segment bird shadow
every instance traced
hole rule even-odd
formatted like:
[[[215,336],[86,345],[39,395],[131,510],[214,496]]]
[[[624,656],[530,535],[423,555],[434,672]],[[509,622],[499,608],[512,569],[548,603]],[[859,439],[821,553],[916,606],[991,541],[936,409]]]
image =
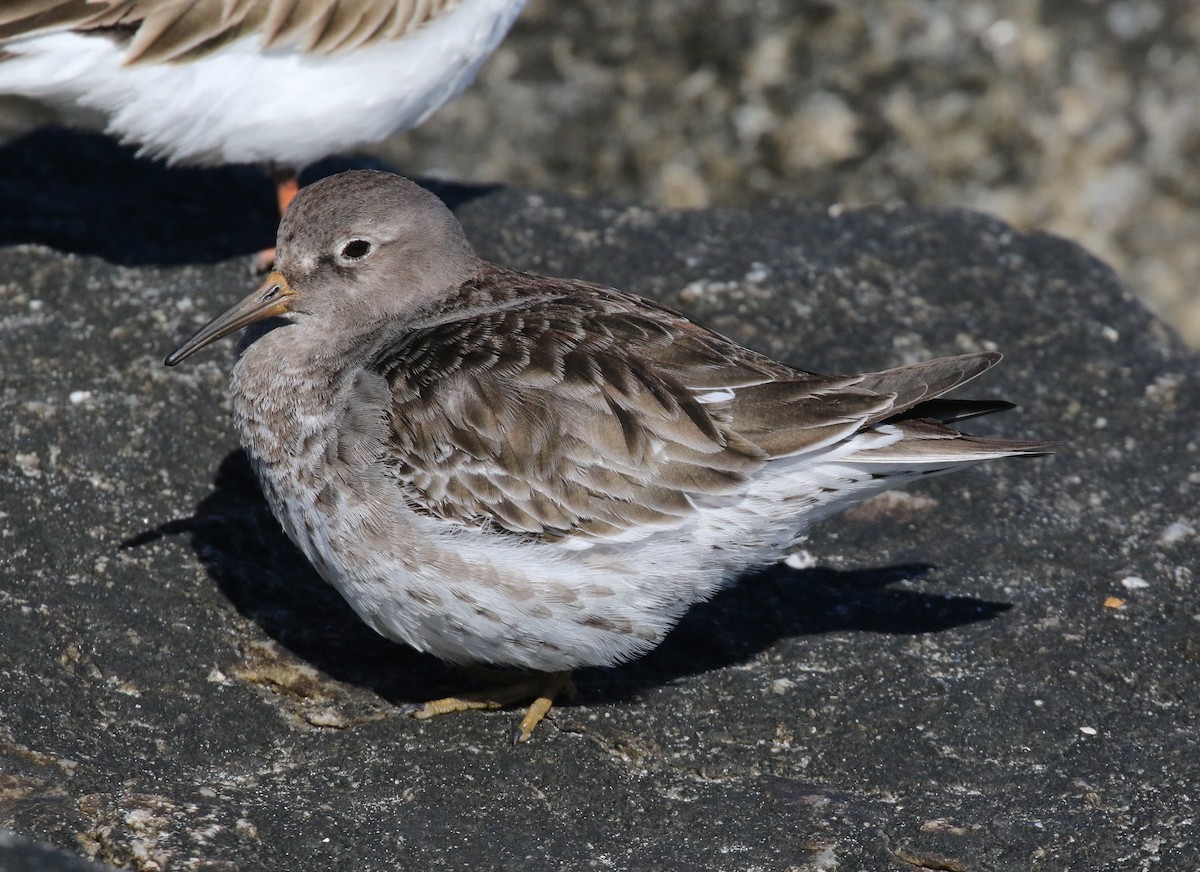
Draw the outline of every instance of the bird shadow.
[[[237,610],[294,655],[339,681],[370,689],[391,703],[413,703],[463,690],[463,676],[441,661],[385,639],[367,627],[333,588],[324,582],[275,522],[243,451],[232,451],[219,466],[211,493],[200,501],[191,519],[169,522],[130,538],[122,547],[135,548],[168,535],[188,533],[194,551],[221,592]],[[991,618],[1011,608],[1006,604],[892,587],[930,572],[932,565],[913,564],[849,571],[820,567],[795,571],[780,565],[749,575],[711,600],[693,607],[659,648],[637,661],[611,669],[588,670],[578,683],[583,702],[605,702],[631,698],[642,688],[745,662],[783,638],[847,631],[909,635],[936,632]]]
[[[135,149],[105,136],[50,126],[19,136],[0,148],[0,245],[39,244],[74,254],[99,257],[113,264],[131,266],[211,263],[253,254],[274,244],[278,219],[275,191],[269,178],[258,166],[230,165],[206,168],[168,166],[163,161],[138,157]],[[310,166],[300,176],[304,184],[347,169],[388,169],[379,162],[366,157],[335,156]],[[491,190],[494,186],[464,185],[418,179],[442,197],[452,209]]]

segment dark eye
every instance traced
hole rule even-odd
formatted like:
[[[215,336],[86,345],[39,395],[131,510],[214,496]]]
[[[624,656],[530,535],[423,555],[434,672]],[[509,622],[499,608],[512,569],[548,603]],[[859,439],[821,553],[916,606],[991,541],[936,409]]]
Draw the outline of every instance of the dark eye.
[[[340,254],[343,259],[348,260],[358,260],[363,258],[370,253],[372,247],[371,243],[366,240],[360,239],[354,239],[347,242],[342,248]]]

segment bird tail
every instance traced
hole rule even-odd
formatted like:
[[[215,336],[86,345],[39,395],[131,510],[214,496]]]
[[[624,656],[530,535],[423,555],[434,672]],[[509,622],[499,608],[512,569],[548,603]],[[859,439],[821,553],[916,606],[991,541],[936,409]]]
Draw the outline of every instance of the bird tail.
[[[966,420],[1015,408],[1014,404],[1005,401],[943,399],[941,395],[973,379],[999,362],[1002,356],[995,351],[937,359],[864,376],[859,385],[873,391],[896,394],[896,399],[891,408],[866,421],[863,436],[861,447],[845,457],[845,461],[880,469],[877,474],[887,475],[881,467],[892,467],[893,472],[935,472],[947,470],[958,464],[1009,456],[1041,456],[1049,453],[1055,444],[1047,441],[1010,440],[970,435],[951,426]]]

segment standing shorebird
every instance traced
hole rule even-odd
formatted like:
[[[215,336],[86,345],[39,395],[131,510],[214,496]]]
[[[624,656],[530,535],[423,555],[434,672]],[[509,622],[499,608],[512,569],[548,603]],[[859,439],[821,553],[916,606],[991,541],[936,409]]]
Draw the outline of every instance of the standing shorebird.
[[[259,289],[199,330],[166,359],[172,366],[231,331],[253,324],[231,376],[235,420],[272,510],[285,531],[366,623],[383,635],[455,663],[490,663],[535,672],[533,679],[499,694],[433,701],[415,713],[420,717],[535,698],[516,735],[523,742],[577,667],[616,664],[653,650],[692,604],[706,599],[750,568],[774,562],[814,522],[882,490],[986,459],[1045,453],[1046,444],[973,437],[950,427],[955,421],[1010,408],[1010,403],[939,398],[999,362],[997,353],[966,354],[869,374],[828,376],[801,371],[763,356],[646,299],[586,282],[527,275],[485,262],[474,253],[459,223],[435,196],[398,175],[363,171],[329,177],[301,191],[280,223],[276,269]]]
[[[62,111],[64,117],[96,124],[123,142],[136,143],[145,154],[185,164],[259,163],[273,168],[281,215],[296,190],[296,171],[321,158],[413,128],[464,89],[507,32],[527,0],[254,0],[21,0],[0,5],[0,93],[27,97]]]

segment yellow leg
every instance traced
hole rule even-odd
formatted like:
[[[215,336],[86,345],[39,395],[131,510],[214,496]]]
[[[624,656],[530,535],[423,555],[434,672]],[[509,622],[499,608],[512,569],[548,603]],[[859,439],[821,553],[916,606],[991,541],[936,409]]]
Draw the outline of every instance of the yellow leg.
[[[445,714],[473,710],[491,710],[503,708],[520,701],[532,698],[532,702],[514,733],[514,745],[528,741],[537,725],[543,720],[552,707],[555,699],[562,692],[573,698],[576,692],[568,671],[526,676],[509,673],[489,673],[493,679],[502,681],[503,685],[489,690],[429,701],[412,712],[413,717],[422,720]]]

